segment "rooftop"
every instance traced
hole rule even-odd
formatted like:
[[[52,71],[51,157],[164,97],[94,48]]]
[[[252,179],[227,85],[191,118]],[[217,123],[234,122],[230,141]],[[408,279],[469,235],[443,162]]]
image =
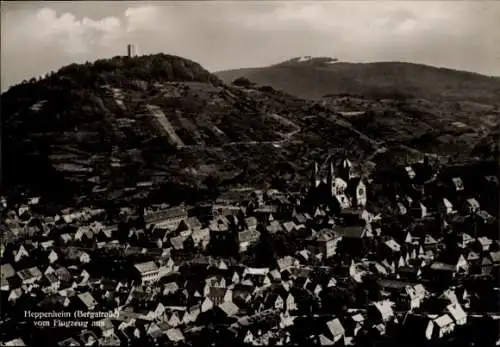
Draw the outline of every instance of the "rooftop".
[[[133,266],[142,274],[144,274],[156,271],[158,271],[158,266],[152,261],[148,261],[150,262],[147,262],[136,264]]]

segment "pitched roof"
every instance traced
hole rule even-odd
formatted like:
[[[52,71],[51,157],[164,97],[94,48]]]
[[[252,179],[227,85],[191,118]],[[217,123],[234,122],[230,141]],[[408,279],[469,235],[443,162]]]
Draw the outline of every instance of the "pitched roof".
[[[431,235],[427,234],[426,233],[424,240],[424,244],[427,245],[432,245],[437,244],[437,242]]]
[[[493,218],[493,216],[486,211],[484,210],[479,210],[481,211],[477,212],[477,215],[483,219],[483,220],[488,221],[492,220]]]
[[[495,251],[497,252],[490,252],[489,254],[491,258],[494,263],[499,263],[500,261],[500,251]]]
[[[468,204],[472,207],[479,210],[480,206],[478,202],[475,198],[470,198],[466,200]]]
[[[175,342],[183,341],[184,340],[184,336],[180,330],[175,328],[173,328],[166,331],[166,334],[170,341]]]
[[[385,242],[386,247],[387,246],[392,250],[395,252],[399,252],[401,249],[400,245],[395,241],[396,240],[391,239]]]
[[[448,264],[441,262],[435,262],[431,264],[431,268],[432,270],[445,271],[452,271],[454,272],[456,270],[454,265]]]
[[[97,301],[94,298],[89,292],[84,292],[86,293],[79,294],[78,297],[84,304],[85,306],[90,307],[97,305]]]
[[[231,302],[224,302],[224,303],[218,306],[225,314],[229,316],[233,316],[237,314],[239,310],[238,306]]]
[[[180,250],[184,249],[184,242],[186,239],[186,237],[185,237],[181,235],[174,237],[170,238],[170,242],[174,249],[176,250]]]
[[[247,231],[242,231],[238,233],[238,236],[239,242],[248,242],[254,239],[259,237],[260,235],[259,231],[255,230],[245,230]]]
[[[362,238],[365,233],[365,230],[363,226],[340,226],[335,229],[345,238]]]
[[[282,231],[283,229],[281,225],[277,220],[273,220],[266,228],[269,233],[276,233]]]
[[[2,264],[0,270],[0,278],[4,279],[8,278],[13,277],[16,273],[14,269],[11,264]]]
[[[294,261],[295,259],[291,256],[287,256],[280,258],[277,260],[277,264],[280,271],[282,271],[293,266]]]
[[[295,223],[292,221],[288,221],[284,223],[283,224],[284,229],[288,232],[293,231],[296,227]]]
[[[443,204],[444,204],[446,208],[453,208],[453,204],[446,198],[443,198]]]
[[[3,346],[26,346],[26,344],[24,342],[21,338],[18,338],[2,343]]]
[[[332,320],[328,322],[327,321],[327,326],[332,336],[336,336],[345,334],[345,330],[342,324],[338,318],[336,318]]]
[[[455,177],[451,179],[453,180],[452,181],[455,186],[457,190],[463,190],[464,188],[462,179],[459,177]]]
[[[23,281],[38,277],[41,277],[42,275],[41,271],[36,267],[32,267],[32,268],[25,269],[18,271],[18,275]]]
[[[387,319],[392,316],[394,315],[394,314],[391,303],[390,301],[378,301],[380,302],[375,302],[374,305],[382,315],[383,319]]]
[[[152,261],[148,261],[150,262],[146,262],[135,264],[134,267],[142,274],[150,272],[157,271],[158,270],[158,266]]]
[[[339,237],[339,234],[334,231],[330,229],[322,229],[315,235],[315,239],[318,241],[329,241],[338,237]]]
[[[247,217],[249,218],[245,218],[245,223],[247,226],[248,227],[256,227],[258,223],[257,219],[255,218],[257,217]]]
[[[456,321],[466,318],[467,315],[460,304],[458,303],[454,303],[447,306],[447,310],[451,316]]]
[[[445,314],[435,319],[434,321],[440,328],[445,327],[453,323],[453,321],[451,317],[447,314]]]
[[[246,267],[244,271],[244,275],[265,276],[269,272],[269,268],[260,268]]]

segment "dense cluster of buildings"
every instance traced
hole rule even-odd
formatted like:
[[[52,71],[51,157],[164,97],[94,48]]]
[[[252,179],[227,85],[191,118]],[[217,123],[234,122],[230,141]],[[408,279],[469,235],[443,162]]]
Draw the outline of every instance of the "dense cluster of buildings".
[[[500,259],[497,215],[498,177],[494,175],[463,177],[443,174],[426,161],[395,170],[394,191],[387,190],[393,213],[386,215],[373,210],[370,204],[378,199],[370,188],[376,183],[369,179],[357,176],[350,161],[326,162],[326,175],[321,175],[319,165],[315,164],[309,186],[301,193],[244,189],[228,191],[215,201],[194,206],[150,206],[144,209],[123,208],[113,213],[99,209],[65,210],[50,216],[39,213],[43,200],[32,198],[12,207],[7,200],[2,199],[1,304],[0,342],[12,346],[37,342],[62,346],[85,345],[182,344],[203,345],[226,341],[263,345],[276,344],[367,345],[401,336],[409,343],[421,344],[446,341],[471,332],[471,326],[499,318],[497,288]],[[95,312],[77,317],[70,312]]]

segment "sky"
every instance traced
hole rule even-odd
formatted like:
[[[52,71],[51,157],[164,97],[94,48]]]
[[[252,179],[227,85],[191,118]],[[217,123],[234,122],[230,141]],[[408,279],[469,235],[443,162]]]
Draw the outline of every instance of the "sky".
[[[265,66],[303,55],[329,57],[351,62],[406,61],[500,76],[500,1],[362,1],[246,1],[166,1],[156,2],[140,1],[100,2],[1,1],[1,88],[4,92],[10,85],[47,73],[74,62],[83,62],[126,54],[126,44],[134,43],[140,53],[147,54],[162,52],[186,57],[199,63],[210,71],[246,67]]]

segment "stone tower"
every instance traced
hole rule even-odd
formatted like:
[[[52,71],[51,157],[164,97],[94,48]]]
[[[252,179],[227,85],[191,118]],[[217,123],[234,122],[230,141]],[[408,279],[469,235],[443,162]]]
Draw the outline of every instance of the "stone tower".
[[[130,57],[135,57],[137,54],[135,45],[131,44],[128,44],[127,47],[127,56]]]

